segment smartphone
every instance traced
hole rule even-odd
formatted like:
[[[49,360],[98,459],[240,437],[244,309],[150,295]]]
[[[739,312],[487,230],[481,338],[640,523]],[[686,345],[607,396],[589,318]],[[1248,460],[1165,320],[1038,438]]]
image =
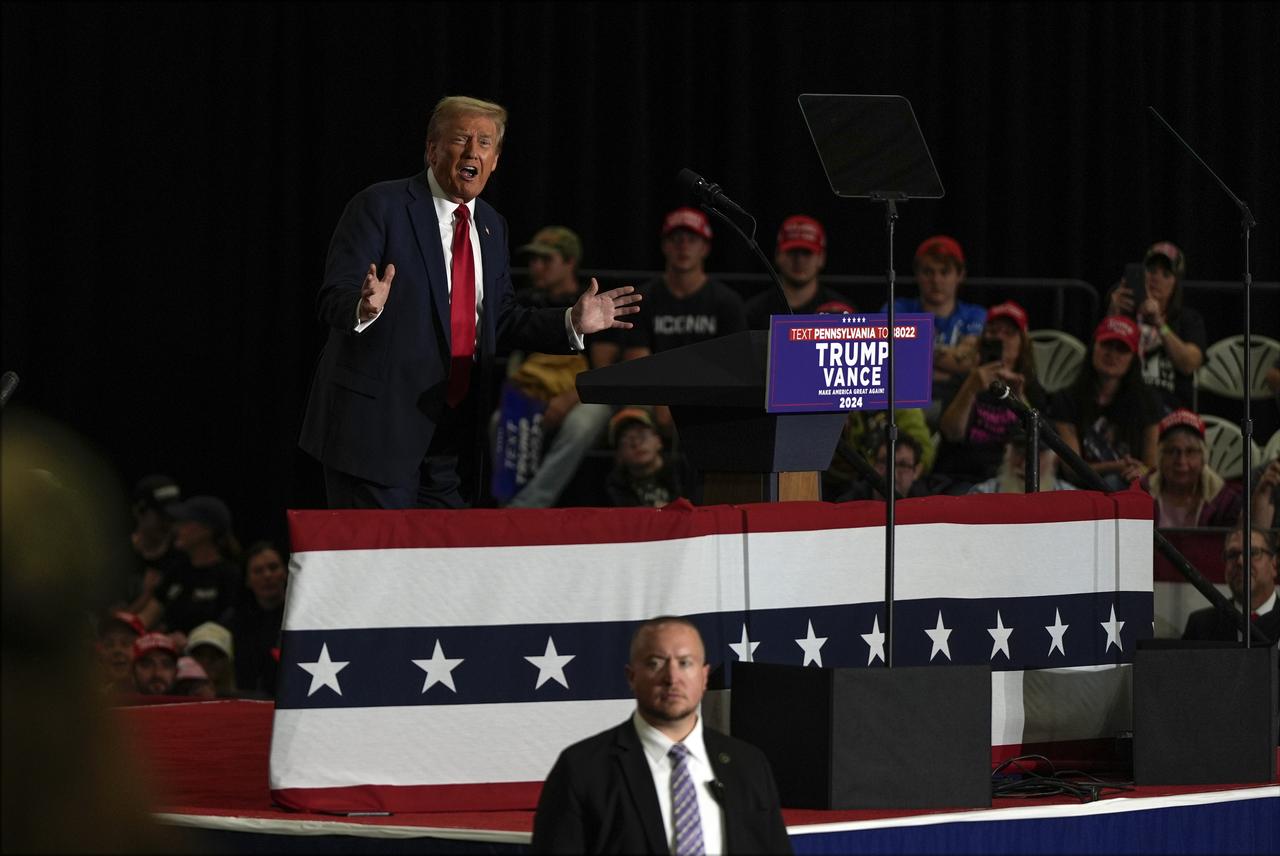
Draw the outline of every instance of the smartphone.
[[[1002,360],[1003,350],[1003,342],[999,340],[981,339],[979,346],[979,364],[982,365]]]
[[[1140,263],[1132,263],[1125,266],[1125,286],[1133,292],[1132,296],[1135,315],[1137,310],[1146,299],[1145,284],[1145,266]]]

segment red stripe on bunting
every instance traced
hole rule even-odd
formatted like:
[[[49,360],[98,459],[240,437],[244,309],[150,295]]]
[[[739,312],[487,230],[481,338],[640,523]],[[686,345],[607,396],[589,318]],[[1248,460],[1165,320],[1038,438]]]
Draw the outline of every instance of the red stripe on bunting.
[[[883,502],[866,501],[845,503],[793,502],[727,506],[694,507],[684,503],[662,509],[626,508],[419,510],[292,510],[288,512],[293,552],[360,549],[488,547],[649,542],[725,534],[819,530],[884,526],[885,508]],[[1063,491],[1029,495],[942,496],[903,500],[895,504],[896,524],[943,523],[968,524],[1028,524],[1117,518],[1151,520],[1151,496],[1136,490],[1107,495],[1090,491]]]
[[[285,808],[307,812],[345,814],[353,812],[375,812],[408,813],[478,811],[527,810],[535,809],[543,782],[503,782],[468,784],[405,786],[369,785],[345,787],[271,789],[272,801]]]

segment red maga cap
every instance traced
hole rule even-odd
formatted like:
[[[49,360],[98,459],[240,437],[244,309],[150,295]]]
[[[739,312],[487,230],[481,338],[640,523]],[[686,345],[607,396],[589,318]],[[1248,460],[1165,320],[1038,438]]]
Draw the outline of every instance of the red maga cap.
[[[709,241],[712,239],[712,230],[708,218],[702,211],[689,207],[680,207],[667,214],[663,222],[660,236],[664,237],[672,232],[682,229],[690,231]]]
[[[935,235],[923,241],[916,250],[915,257],[917,261],[927,255],[943,256],[952,258],[961,265],[965,265],[965,257],[960,245],[954,238],[946,235]]]
[[[1094,335],[1094,342],[1115,341],[1123,342],[1132,352],[1137,353],[1139,348],[1140,331],[1136,322],[1126,316],[1112,315],[1103,318],[1096,329]]]
[[[1006,301],[989,308],[985,319],[988,323],[995,318],[1006,318],[1011,320],[1025,333],[1028,329],[1028,317],[1026,312],[1016,301]]]
[[[814,253],[824,252],[826,248],[826,235],[822,224],[814,218],[804,215],[793,215],[784,220],[777,235],[777,252],[785,252],[792,249],[804,249]]]

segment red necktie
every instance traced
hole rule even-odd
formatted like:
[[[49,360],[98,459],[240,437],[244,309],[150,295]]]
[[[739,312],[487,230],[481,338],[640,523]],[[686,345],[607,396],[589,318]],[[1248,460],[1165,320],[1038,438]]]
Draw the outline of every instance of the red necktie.
[[[475,317],[476,308],[474,259],[470,239],[470,213],[465,204],[456,208],[451,265],[452,284],[451,293],[451,363],[446,400],[451,407],[457,406],[467,393],[476,340]]]

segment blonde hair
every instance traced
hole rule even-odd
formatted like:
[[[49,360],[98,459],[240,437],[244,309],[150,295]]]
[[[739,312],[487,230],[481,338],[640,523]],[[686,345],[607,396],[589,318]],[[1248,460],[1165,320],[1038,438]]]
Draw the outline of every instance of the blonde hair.
[[[438,139],[443,123],[464,115],[481,115],[494,121],[497,129],[497,148],[501,150],[508,114],[506,109],[498,104],[466,96],[446,96],[436,104],[430,117],[427,132],[427,143]]]

